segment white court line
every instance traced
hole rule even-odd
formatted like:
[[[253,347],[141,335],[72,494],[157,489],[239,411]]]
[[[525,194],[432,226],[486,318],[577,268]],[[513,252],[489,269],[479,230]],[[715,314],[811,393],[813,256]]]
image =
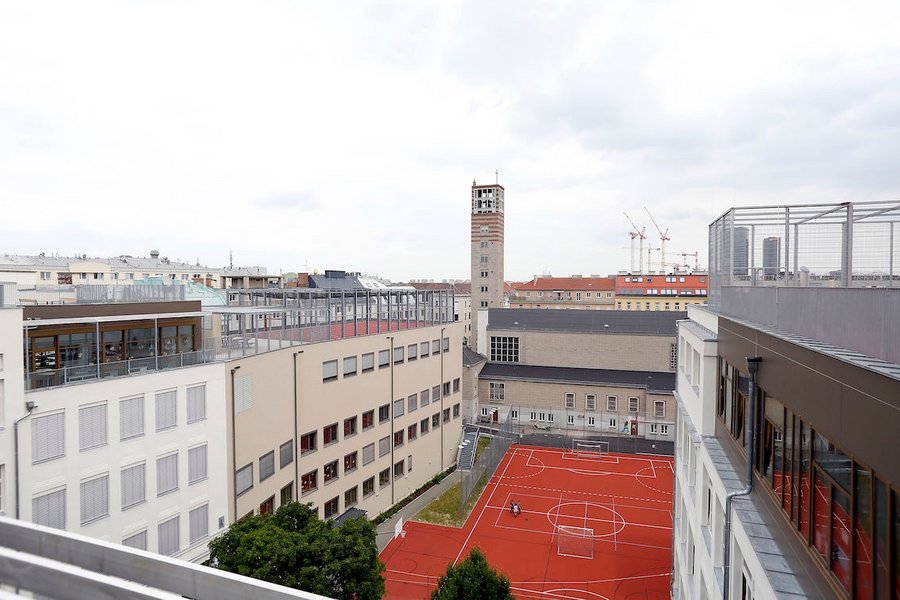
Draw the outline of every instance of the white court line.
[[[639,461],[645,465],[648,456],[653,456],[658,457],[661,459],[671,459],[671,456],[654,453],[637,453],[637,456],[631,454],[615,453],[610,453],[608,456],[617,458],[621,461]],[[541,453],[541,452],[558,456],[562,456],[564,454],[558,450],[539,448],[529,448],[532,452]]]
[[[616,527],[613,527],[613,533],[614,551],[617,551],[617,531]],[[614,515],[618,514],[615,510],[615,498],[612,498],[612,511]],[[626,520],[626,526],[628,523]],[[623,518],[624,521],[624,515]]]
[[[654,462],[651,458],[649,461],[651,470],[653,474],[652,476],[654,479],[658,478],[657,475],[654,464]]]
[[[493,487],[490,495],[473,525],[469,533],[461,547],[457,556],[453,562],[454,566],[459,560],[466,546],[470,540],[479,523],[499,486],[499,484],[511,464],[517,453],[517,450],[514,450],[511,456],[497,482]],[[491,484],[489,480],[487,484]]]

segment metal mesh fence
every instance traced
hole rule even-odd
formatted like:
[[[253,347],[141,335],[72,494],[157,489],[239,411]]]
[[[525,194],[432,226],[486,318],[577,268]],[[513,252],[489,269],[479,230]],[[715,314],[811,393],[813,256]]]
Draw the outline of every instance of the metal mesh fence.
[[[485,449],[479,453],[471,469],[464,472],[461,477],[460,511],[462,515],[467,502],[472,494],[477,490],[482,479],[486,482],[493,475],[506,452],[512,444],[518,441],[518,435],[512,419],[508,416],[499,427],[484,431],[483,435],[489,435],[492,439]]]

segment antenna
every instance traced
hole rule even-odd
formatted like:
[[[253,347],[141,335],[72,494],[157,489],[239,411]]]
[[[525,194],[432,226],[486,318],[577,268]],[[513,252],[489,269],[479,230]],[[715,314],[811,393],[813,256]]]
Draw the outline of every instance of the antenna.
[[[496,184],[499,185],[499,170],[495,170]]]
[[[646,238],[645,232],[645,228],[638,229],[637,225],[633,221],[628,214],[623,212],[629,222],[633,228],[633,232],[629,232],[632,241],[631,246],[631,261],[632,273],[634,273],[634,239],[638,238],[640,247],[638,256],[639,268],[637,272],[638,274],[643,273],[643,243]],[[649,269],[649,257],[648,259],[648,271]]]
[[[230,250],[229,253],[229,269],[233,269],[233,251]]]
[[[660,259],[660,263],[662,274],[666,274],[665,242],[669,240],[668,233],[668,228],[664,233],[661,229],[646,206],[645,205],[645,210],[656,228],[660,236],[661,242],[660,253],[661,251]],[[648,269],[649,271],[649,264]]]

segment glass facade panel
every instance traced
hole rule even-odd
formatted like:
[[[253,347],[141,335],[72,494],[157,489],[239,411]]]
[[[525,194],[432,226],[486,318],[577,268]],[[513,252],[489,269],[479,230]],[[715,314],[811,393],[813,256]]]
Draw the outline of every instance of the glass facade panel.
[[[830,563],[831,569],[845,590],[849,591],[851,579],[851,548],[852,540],[851,536],[852,530],[850,518],[850,495],[834,485],[833,490],[831,544],[831,558]]]

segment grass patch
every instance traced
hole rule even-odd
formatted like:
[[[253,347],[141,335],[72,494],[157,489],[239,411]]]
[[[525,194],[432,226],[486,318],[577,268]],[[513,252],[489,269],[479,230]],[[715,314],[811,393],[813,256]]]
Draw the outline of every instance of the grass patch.
[[[477,460],[482,451],[490,445],[492,438],[484,436],[480,436],[478,439],[476,448],[475,453],[474,460]]]
[[[461,527],[486,486],[487,477],[483,474],[462,510],[460,508],[461,483],[457,482],[413,517],[415,520],[448,526]]]

